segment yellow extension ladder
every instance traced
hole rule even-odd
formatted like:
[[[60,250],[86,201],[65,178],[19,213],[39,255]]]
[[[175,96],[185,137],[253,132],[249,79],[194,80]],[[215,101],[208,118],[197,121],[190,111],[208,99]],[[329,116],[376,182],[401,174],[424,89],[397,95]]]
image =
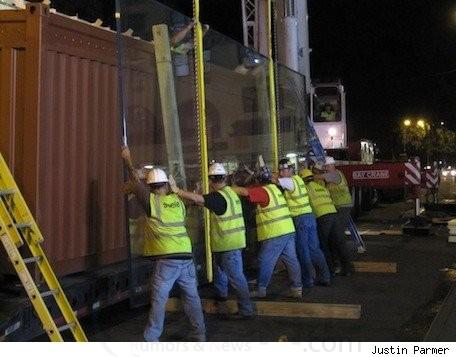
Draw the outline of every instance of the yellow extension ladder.
[[[68,330],[72,332],[75,341],[87,341],[87,338],[59,283],[41,246],[43,237],[3,157],[0,152],[0,239],[10,259],[43,326],[51,341],[64,341],[61,332]],[[57,327],[45,302],[50,297],[54,298],[65,321],[65,325]],[[40,271],[47,286],[47,291],[40,292],[26,264],[36,264]],[[24,241],[32,256],[24,258],[18,248],[24,245]]]

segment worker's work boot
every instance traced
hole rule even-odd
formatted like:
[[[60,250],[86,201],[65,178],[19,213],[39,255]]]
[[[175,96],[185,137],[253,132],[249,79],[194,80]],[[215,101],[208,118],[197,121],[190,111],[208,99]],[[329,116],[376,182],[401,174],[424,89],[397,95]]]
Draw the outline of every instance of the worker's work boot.
[[[261,287],[257,287],[256,289],[250,292],[250,297],[253,298],[262,298],[266,297],[266,288]]]
[[[316,284],[314,285],[324,287],[329,287],[331,286],[331,282],[329,281],[318,281],[314,283]]]
[[[290,298],[301,299],[302,297],[302,288],[291,288],[289,294],[286,296]]]
[[[183,341],[188,342],[206,342],[207,340],[206,336],[204,335],[189,335],[185,337],[184,337]]]
[[[354,275],[355,273],[355,269],[353,265],[353,264],[350,263],[343,267],[342,272],[341,270],[341,275],[348,277]]]

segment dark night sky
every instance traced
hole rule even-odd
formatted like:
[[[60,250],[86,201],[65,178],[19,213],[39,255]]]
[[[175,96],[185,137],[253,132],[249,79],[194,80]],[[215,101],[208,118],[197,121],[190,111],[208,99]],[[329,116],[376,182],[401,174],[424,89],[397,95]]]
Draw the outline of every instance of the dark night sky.
[[[347,105],[349,128],[349,135],[353,140],[363,137],[375,139],[384,150],[395,143],[395,130],[401,117],[408,114],[425,116],[436,122],[445,121],[447,126],[456,129],[456,45],[456,0],[308,0],[310,21],[312,77],[321,79],[340,78],[344,83],[347,93]],[[240,0],[202,0],[203,20],[217,30],[239,40],[242,36]],[[81,17],[92,20],[101,17],[110,23],[114,0],[52,0],[53,4],[61,11],[74,15],[77,11]],[[191,0],[161,0],[166,4],[179,9],[188,14],[191,10]],[[454,73],[442,73],[454,70]]]

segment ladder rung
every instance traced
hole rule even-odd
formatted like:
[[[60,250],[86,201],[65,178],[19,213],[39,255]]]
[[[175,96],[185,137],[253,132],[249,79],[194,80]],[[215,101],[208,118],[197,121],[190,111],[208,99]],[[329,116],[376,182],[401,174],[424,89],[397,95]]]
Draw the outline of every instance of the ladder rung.
[[[23,260],[25,264],[38,262],[41,261],[42,257],[41,256],[37,256],[37,257],[24,258]]]
[[[61,326],[57,329],[61,332],[66,331],[64,330],[72,329],[75,325],[75,323],[74,322],[64,325]]]
[[[52,295],[56,295],[58,294],[58,290],[53,289],[55,290],[51,290],[41,293],[40,294],[42,298],[44,298]]]
[[[15,189],[6,189],[4,190],[0,190],[0,197],[2,196],[6,196],[11,195],[15,193],[16,193]]]
[[[22,229],[29,228],[31,227],[31,223],[19,223],[15,225],[17,229]]]

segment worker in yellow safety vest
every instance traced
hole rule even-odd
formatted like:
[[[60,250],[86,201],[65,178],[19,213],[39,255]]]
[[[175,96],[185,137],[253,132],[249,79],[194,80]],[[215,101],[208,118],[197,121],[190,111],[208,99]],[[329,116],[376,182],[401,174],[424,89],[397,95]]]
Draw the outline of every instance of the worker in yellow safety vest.
[[[323,180],[330,194],[337,211],[339,223],[345,228],[347,227],[353,205],[352,197],[350,191],[347,181],[343,173],[336,169],[334,157],[326,157],[324,168],[325,172],[318,177]]]
[[[258,266],[257,287],[256,291],[252,292],[252,296],[259,297],[265,297],[267,293],[267,288],[269,284],[276,264],[280,257],[286,266],[290,281],[290,291],[289,296],[295,298],[302,298],[302,291],[301,270],[296,253],[295,238],[296,236],[295,229],[288,206],[282,193],[278,187],[272,183],[272,175],[270,170],[264,165],[260,165],[260,169],[256,173],[256,177],[257,185],[249,187],[233,187],[233,190],[240,195],[245,197],[252,203],[256,205],[256,224],[257,238],[261,245],[258,257]]]
[[[354,271],[352,263],[352,259],[350,250],[347,245],[345,238],[344,230],[341,230],[337,220],[337,211],[332,200],[329,192],[325,186],[314,181],[314,175],[312,171],[308,169],[301,170],[301,176],[304,180],[309,196],[310,203],[317,220],[317,225],[320,242],[321,247],[326,258],[331,273],[334,274],[335,270],[334,258],[338,256],[342,265],[342,274],[346,276],[352,275]]]
[[[318,236],[316,219],[310,204],[308,191],[302,178],[298,175],[294,174],[294,165],[287,159],[283,159],[279,161],[279,176],[276,183],[284,190],[284,195],[296,228],[296,243],[297,255],[301,266],[303,287],[309,289],[315,285],[330,286],[330,273],[323,253],[320,247]]]
[[[336,121],[336,113],[333,109],[331,104],[330,103],[326,103],[324,107],[324,111],[323,109],[320,114],[321,121],[328,122],[332,122]]]
[[[148,172],[146,179],[149,189],[140,181],[133,166],[129,149],[123,147],[122,156],[128,169],[130,180],[135,183],[133,191],[141,205],[147,214],[144,248],[143,255],[154,261],[154,270],[151,277],[151,305],[148,322],[144,332],[144,340],[149,341],[158,341],[162,333],[165,314],[165,308],[169,293],[176,282],[181,290],[184,309],[192,328],[188,339],[194,341],[206,341],[206,335],[203,311],[197,287],[196,272],[193,260],[191,240],[185,227],[186,211],[185,205],[180,198],[169,190],[168,178],[165,172],[158,168],[154,168]]]
[[[229,284],[233,288],[238,298],[238,314],[228,315],[229,319],[251,319],[254,315],[254,308],[249,293],[248,283],[243,270],[242,251],[246,246],[245,226],[242,207],[239,197],[227,183],[227,172],[223,164],[214,162],[209,167],[208,173],[210,184],[211,192],[204,195],[179,189],[174,179],[170,176],[170,186],[174,193],[183,198],[205,207],[210,211],[210,230],[211,236],[210,244],[214,259],[214,285],[217,295],[217,301],[222,302],[227,300]]]

